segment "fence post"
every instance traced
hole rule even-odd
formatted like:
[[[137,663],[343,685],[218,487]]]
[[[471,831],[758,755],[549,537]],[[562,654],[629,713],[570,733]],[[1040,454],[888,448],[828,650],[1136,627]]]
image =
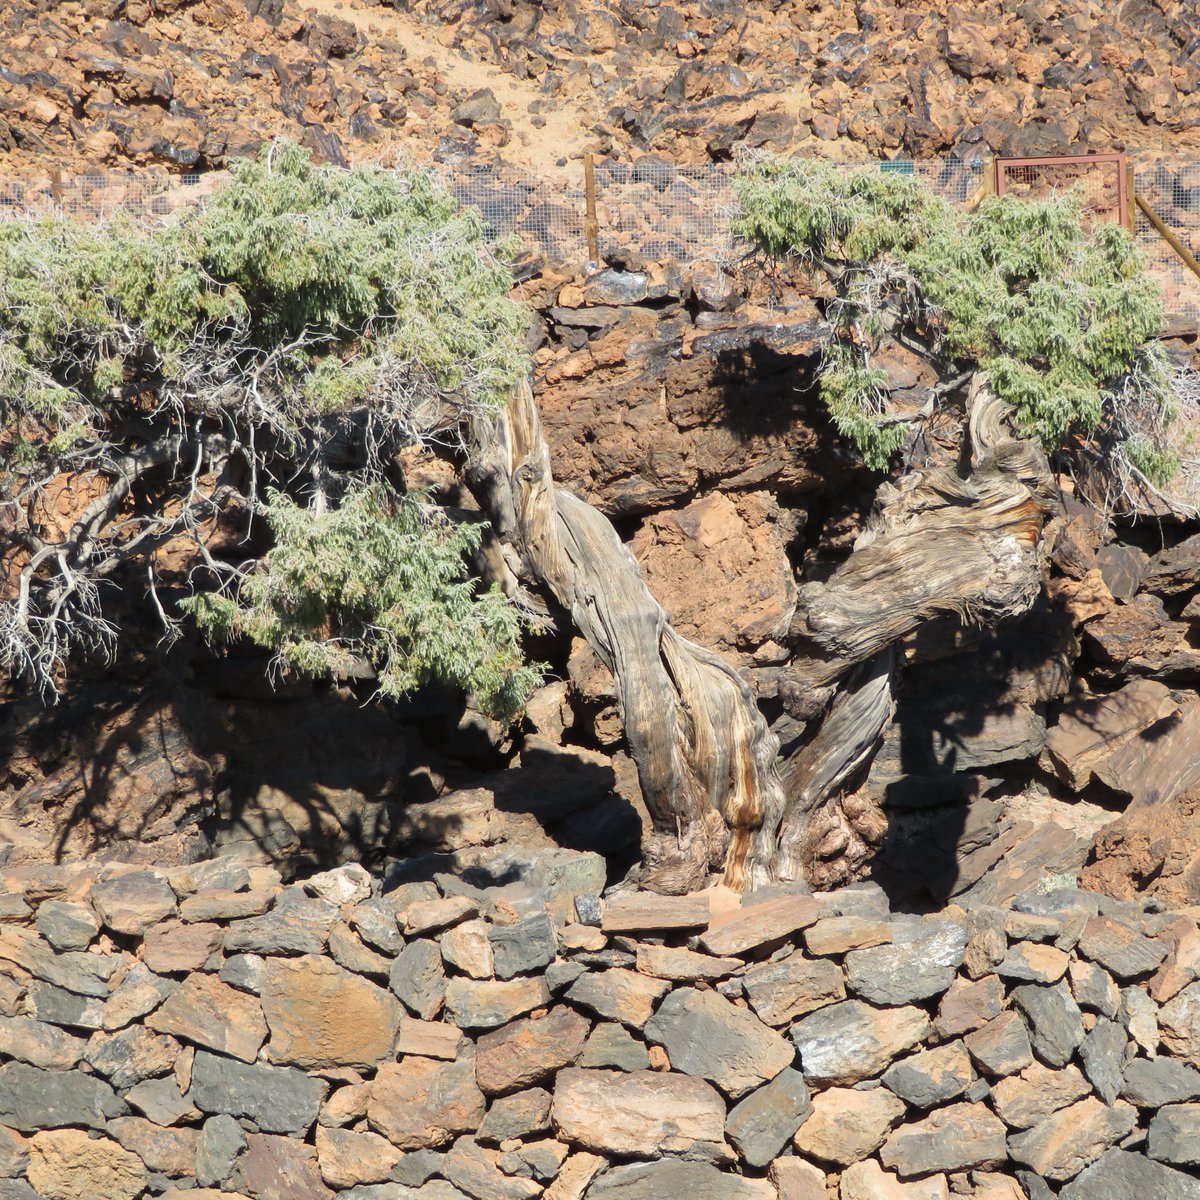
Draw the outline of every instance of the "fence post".
[[[590,262],[599,262],[598,241],[598,226],[596,206],[596,195],[593,154],[587,153],[584,157],[585,199],[586,209],[585,231]]]
[[[61,166],[55,164],[51,170],[51,190],[56,202],[61,209],[64,205],[64,193]]]
[[[1127,223],[1130,234],[1136,236],[1136,220],[1137,206],[1135,201],[1136,191],[1135,175],[1132,160],[1126,156],[1125,161],[1125,183],[1126,193]]]
[[[1139,193],[1134,193],[1137,206],[1146,216],[1158,232],[1186,265],[1196,276],[1200,279],[1200,265],[1192,253],[1166,225]]]

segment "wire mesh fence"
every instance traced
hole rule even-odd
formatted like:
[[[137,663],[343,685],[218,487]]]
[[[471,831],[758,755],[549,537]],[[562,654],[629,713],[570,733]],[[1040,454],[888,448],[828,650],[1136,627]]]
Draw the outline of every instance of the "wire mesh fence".
[[[732,165],[678,166],[650,157],[634,164],[598,162],[595,173],[599,257],[608,262],[627,262],[632,256],[687,265],[700,260],[731,261],[746,252],[733,233],[737,211]],[[557,263],[576,267],[589,259],[586,200],[582,177],[577,183],[522,176],[500,168],[442,166],[436,173],[462,203],[477,207],[490,236],[517,234],[536,252]],[[227,177],[220,172],[181,176],[158,172],[96,172],[71,177],[13,180],[0,184],[0,218],[57,213],[97,222],[121,210],[141,222],[162,223],[205,200]],[[1200,161],[1159,158],[1134,162],[1136,188],[1183,243],[1200,253]],[[1200,283],[1140,211],[1134,225],[1136,236],[1164,290],[1168,313],[1200,321]],[[967,203],[981,191],[990,163],[946,157],[879,163],[880,169],[923,178],[938,194],[955,203]],[[1100,219],[1110,219],[1112,180],[1101,171],[1070,172],[1052,178],[1044,171],[1010,175],[1007,189],[1014,194],[1032,194],[1035,188],[1082,188],[1087,209]]]

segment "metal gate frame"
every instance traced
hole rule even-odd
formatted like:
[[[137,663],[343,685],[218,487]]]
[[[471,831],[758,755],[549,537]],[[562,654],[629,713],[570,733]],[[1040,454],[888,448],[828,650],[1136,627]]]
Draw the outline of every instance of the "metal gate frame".
[[[1104,164],[1115,164],[1118,171],[1118,223],[1132,230],[1135,212],[1132,179],[1132,172],[1127,156],[1121,153],[1089,154],[1049,156],[999,157],[993,158],[993,189],[996,195],[1004,195],[1008,171],[1014,168],[1062,165],[1094,166]]]

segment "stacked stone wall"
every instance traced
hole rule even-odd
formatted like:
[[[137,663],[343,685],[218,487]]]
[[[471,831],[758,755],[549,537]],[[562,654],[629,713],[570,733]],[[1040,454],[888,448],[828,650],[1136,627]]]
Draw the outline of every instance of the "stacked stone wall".
[[[395,882],[387,891],[355,865],[284,887],[274,870],[223,859],[168,870],[88,865],[9,869],[0,882],[0,1200],[128,1200],[159,1195],[194,1200],[675,1200],[912,1200],[1200,1196],[1200,934],[1196,911],[1166,912],[1073,889],[1024,893],[1008,908],[948,908],[929,916],[894,912],[873,885],[816,896],[776,889],[742,898],[720,890],[675,898],[624,892],[603,897],[604,863],[595,855],[564,851],[506,853],[471,874]]]

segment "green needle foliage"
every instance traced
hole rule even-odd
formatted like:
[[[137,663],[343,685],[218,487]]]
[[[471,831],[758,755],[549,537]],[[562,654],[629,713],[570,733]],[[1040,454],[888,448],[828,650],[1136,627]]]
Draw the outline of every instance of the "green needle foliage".
[[[97,581],[166,540],[189,535],[197,542],[193,569],[172,582],[203,587],[183,606],[213,639],[246,636],[298,671],[322,677],[371,662],[382,694],[393,697],[436,679],[458,684],[498,716],[518,709],[539,676],[521,657],[522,617],[503,595],[469,578],[466,562],[483,533],[405,495],[397,452],[417,442],[458,445],[471,420],[498,411],[528,369],[526,311],[509,299],[512,272],[485,237],[481,221],[421,169],[320,169],[300,147],[285,142],[231,168],[232,179],[206,202],[169,223],[152,228],[120,213],[98,225],[65,218],[0,222],[0,434],[8,450],[0,475],[8,495],[30,496],[67,470],[129,485],[96,527],[66,539],[29,504],[20,514],[22,545],[32,572],[20,600],[0,604],[0,662],[51,690],[70,644],[107,647],[113,630],[100,608]],[[207,543],[225,511],[251,515],[251,540]],[[248,544],[267,547],[258,561],[241,561]]]
[[[766,158],[750,161],[739,174],[740,232],[777,259],[799,254],[819,263],[836,279],[840,301],[831,307],[838,339],[825,361],[822,383],[825,401],[838,428],[857,445],[870,465],[883,469],[904,435],[888,417],[885,378],[870,366],[870,354],[884,336],[910,336],[948,376],[976,366],[985,372],[991,388],[1012,406],[1025,430],[1051,450],[1104,431],[1133,464],[1160,480],[1174,468],[1159,435],[1169,416],[1170,387],[1163,360],[1149,342],[1162,326],[1163,310],[1157,287],[1143,272],[1141,256],[1127,230],[1106,223],[1083,229],[1080,200],[1073,193],[1041,201],[988,197],[971,213],[953,207],[917,178],[870,169],[847,170],[820,162]],[[1137,420],[1157,432],[1148,439],[1113,402],[1118,389],[1128,400],[1129,380],[1137,380]]]

